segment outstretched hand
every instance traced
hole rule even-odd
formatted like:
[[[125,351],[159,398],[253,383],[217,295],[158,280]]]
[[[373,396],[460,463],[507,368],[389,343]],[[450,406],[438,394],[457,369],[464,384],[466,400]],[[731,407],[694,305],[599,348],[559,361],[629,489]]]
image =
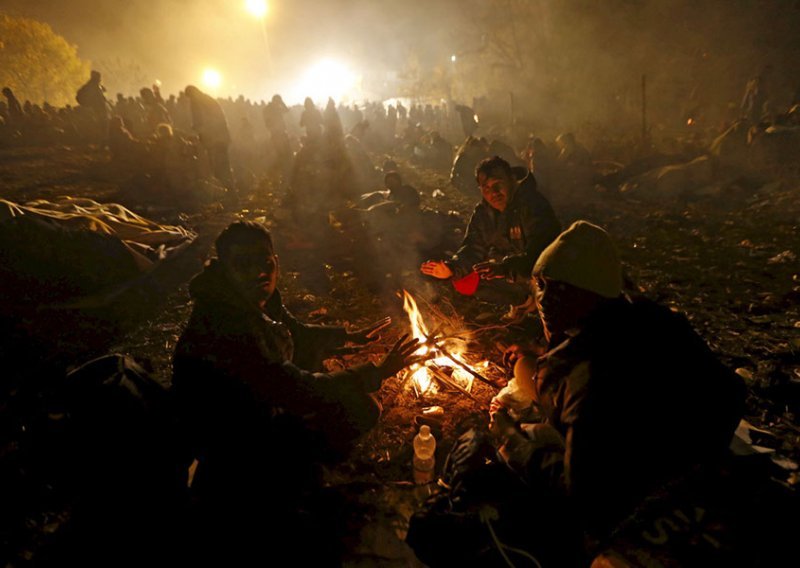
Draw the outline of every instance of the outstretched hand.
[[[420,348],[419,340],[415,338],[409,339],[408,334],[404,334],[397,341],[390,350],[383,358],[377,366],[382,378],[387,378],[397,373],[401,370],[415,363],[425,360],[427,356],[413,356],[414,352]]]
[[[420,268],[421,272],[426,275],[439,279],[448,279],[452,277],[453,273],[449,266],[443,261],[436,261],[430,260],[423,263]]]
[[[356,344],[365,344],[377,340],[379,336],[379,332],[391,324],[391,317],[387,316],[363,328],[350,331],[348,331],[346,337],[347,341]]]

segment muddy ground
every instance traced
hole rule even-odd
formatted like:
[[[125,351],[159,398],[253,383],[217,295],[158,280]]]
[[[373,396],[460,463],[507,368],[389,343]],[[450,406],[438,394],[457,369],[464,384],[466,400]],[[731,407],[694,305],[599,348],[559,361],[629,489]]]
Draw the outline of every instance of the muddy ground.
[[[298,317],[319,323],[364,325],[387,313],[394,318],[393,328],[365,352],[327,361],[330,369],[376,357],[408,326],[397,291],[403,286],[416,296],[431,328],[443,323],[454,331],[471,332],[470,359],[491,361],[486,373],[491,379],[503,378],[500,348],[525,331],[501,323],[502,308],[462,301],[447,287],[422,280],[415,267],[375,266],[352,237],[334,226],[323,227],[324,240],[310,243],[304,228],[293,223],[282,204],[283,193],[266,182],[240,196],[240,202],[210,205],[191,212],[130,202],[130,180],[117,179],[102,148],[54,148],[0,149],[0,197],[16,202],[67,195],[121,202],[154,221],[183,224],[199,233],[197,242],[145,302],[135,303],[118,316],[126,321],[102,326],[93,334],[55,329],[46,345],[38,345],[40,358],[33,367],[48,377],[6,384],[1,411],[7,429],[0,454],[4,479],[16,486],[14,513],[6,516],[3,531],[9,565],[33,565],[38,551],[69,517],[69,504],[48,472],[55,468],[48,444],[27,434],[37,425],[46,430],[64,418],[46,396],[64,369],[111,350],[150,360],[160,381],[169,384],[171,353],[191,310],[187,284],[209,256],[214,237],[231,219],[259,219],[272,228],[282,265],[282,289],[285,302]],[[656,201],[593,190],[579,199],[556,204],[564,226],[581,217],[606,227],[619,245],[630,288],[683,312],[722,360],[746,379],[749,390],[747,420],[773,434],[760,442],[774,451],[777,482],[794,488],[800,456],[800,241],[800,178],[791,172],[766,172],[756,180],[744,178],[688,198]],[[385,413],[379,426],[360,443],[351,460],[329,473],[329,482],[358,488],[360,538],[352,553],[355,561],[410,560],[399,538],[423,495],[411,482],[413,419],[425,406],[440,405],[446,410],[437,455],[439,466],[456,433],[470,423],[482,421],[494,389],[475,381],[472,399],[454,391],[418,398],[402,376],[386,380],[379,394]],[[405,181],[422,192],[424,206],[457,214],[464,224],[477,196],[465,196],[447,184],[447,172],[430,171],[398,159]],[[461,233],[453,231],[444,250],[458,243]],[[436,189],[445,195],[433,198]]]

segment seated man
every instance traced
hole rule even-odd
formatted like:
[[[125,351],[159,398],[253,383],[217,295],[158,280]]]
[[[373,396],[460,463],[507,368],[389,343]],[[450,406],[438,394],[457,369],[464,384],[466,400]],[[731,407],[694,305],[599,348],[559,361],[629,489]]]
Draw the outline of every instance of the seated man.
[[[459,292],[466,295],[479,294],[479,298],[500,303],[521,304],[527,296],[530,270],[539,254],[559,233],[560,225],[550,204],[537,190],[536,181],[532,174],[521,168],[515,170],[502,158],[497,156],[481,161],[476,170],[476,178],[484,198],[476,207],[470,220],[461,246],[453,257],[446,261],[429,260],[421,265],[422,273],[440,279],[451,279]]]
[[[708,464],[724,454],[745,407],[742,379],[723,366],[683,317],[648,300],[630,300],[623,296],[621,266],[614,246],[604,229],[579,220],[542,252],[532,272],[535,298],[550,349],[539,357],[515,349],[515,379],[491,402],[491,426],[508,481],[494,484],[492,501],[510,532],[504,536],[496,525],[500,541],[532,552],[546,565],[570,566],[566,542],[579,542],[581,530],[598,539],[606,536],[648,496],[668,482],[686,474],[695,465]],[[424,522],[412,523],[409,539],[423,561],[432,566],[445,557],[436,557],[443,544],[439,535],[423,535]],[[519,518],[521,501],[536,512]],[[462,499],[468,501],[471,494],[467,484]],[[513,499],[509,497],[510,487],[518,488]],[[446,556],[447,564],[458,561]]]
[[[270,234],[263,226],[250,222],[234,222],[216,240],[218,259],[212,260],[190,285],[190,293],[195,302],[190,320],[177,345],[174,360],[174,386],[194,458],[198,463],[192,486],[213,522],[228,523],[217,530],[230,530],[229,536],[241,544],[248,544],[239,530],[251,530],[278,514],[287,530],[308,495],[321,487],[315,472],[321,461],[341,457],[357,436],[371,428],[379,418],[380,407],[370,394],[380,388],[382,380],[404,368],[417,342],[400,339],[377,366],[369,363],[335,373],[313,373],[305,369],[315,369],[331,350],[348,342],[363,343],[391,322],[388,317],[360,331],[301,324],[287,311],[276,288],[279,272]],[[233,519],[241,520],[234,530]]]

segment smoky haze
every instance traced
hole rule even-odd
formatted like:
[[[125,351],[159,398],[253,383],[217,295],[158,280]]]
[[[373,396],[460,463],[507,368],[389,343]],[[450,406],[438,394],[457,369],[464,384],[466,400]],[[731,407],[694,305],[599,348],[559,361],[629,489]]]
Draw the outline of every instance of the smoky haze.
[[[586,0],[454,0],[395,2],[380,0],[272,0],[265,22],[271,66],[261,22],[246,12],[243,1],[209,0],[135,0],[114,2],[97,0],[2,0],[0,10],[44,20],[78,47],[80,55],[102,70],[109,93],[134,91],[159,79],[165,92],[173,93],[190,83],[201,85],[202,70],[212,66],[223,75],[218,95],[266,99],[276,92],[288,93],[288,102],[299,102],[292,89],[311,65],[325,57],[344,63],[358,78],[359,91],[347,94],[350,99],[407,96],[430,100],[452,98],[471,104],[473,97],[488,96],[494,102],[495,112],[538,123],[544,128],[577,127],[597,121],[634,129],[641,118],[641,76],[647,75],[649,119],[653,129],[678,124],[692,117],[712,123],[724,119],[738,104],[745,81],[768,67],[771,104],[786,105],[798,89],[800,2],[787,0],[660,0],[606,0],[600,3]]]

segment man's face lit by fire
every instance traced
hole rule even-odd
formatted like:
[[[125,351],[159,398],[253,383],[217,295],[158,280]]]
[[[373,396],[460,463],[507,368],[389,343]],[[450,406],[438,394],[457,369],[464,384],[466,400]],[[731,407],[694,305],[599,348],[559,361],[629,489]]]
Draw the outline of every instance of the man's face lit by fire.
[[[500,212],[502,212],[506,209],[512,190],[516,183],[513,179],[504,172],[500,171],[495,171],[488,174],[480,173],[477,178],[477,181],[484,199],[490,206]]]
[[[263,242],[255,242],[244,246],[233,246],[231,252],[231,259],[228,263],[232,276],[246,296],[254,300],[259,304],[269,299],[276,289],[279,275],[279,269],[278,258],[273,249],[267,244]]]
[[[580,326],[582,321],[599,305],[603,298],[594,293],[563,282],[538,275],[533,275],[531,283],[534,301],[540,315],[546,340],[550,341],[551,337],[556,336]]]

